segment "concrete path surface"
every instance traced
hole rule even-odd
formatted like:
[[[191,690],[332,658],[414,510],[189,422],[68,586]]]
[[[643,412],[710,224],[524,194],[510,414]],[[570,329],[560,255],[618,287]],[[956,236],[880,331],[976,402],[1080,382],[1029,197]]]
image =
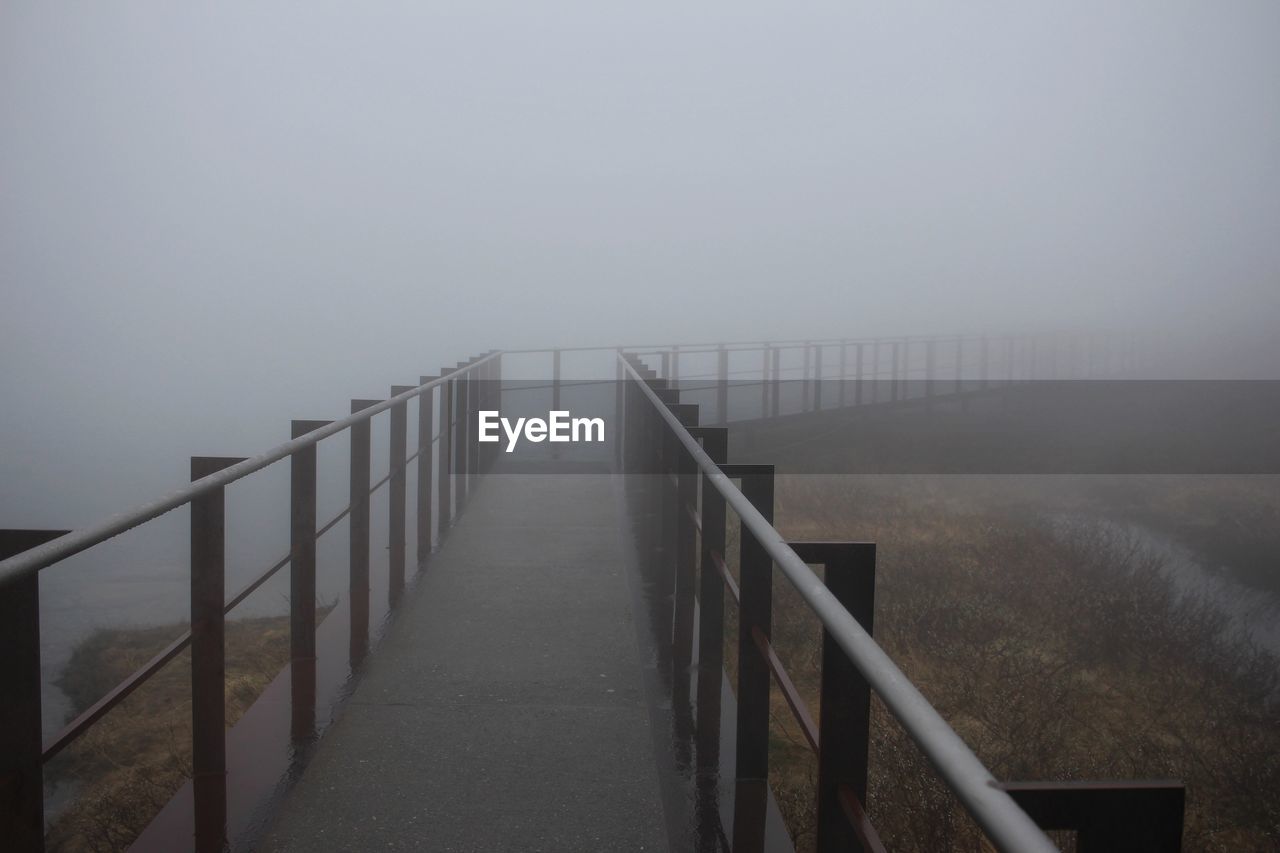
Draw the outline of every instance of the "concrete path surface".
[[[382,642],[372,654],[340,719],[328,730],[265,837],[260,849],[278,851],[666,851],[667,837],[617,513],[610,477],[604,474],[492,474],[478,481],[463,515],[402,605]]]

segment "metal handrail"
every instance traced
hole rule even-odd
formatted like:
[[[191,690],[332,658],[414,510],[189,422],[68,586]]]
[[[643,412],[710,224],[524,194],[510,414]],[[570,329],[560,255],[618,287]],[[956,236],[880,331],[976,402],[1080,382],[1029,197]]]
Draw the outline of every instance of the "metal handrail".
[[[503,354],[501,350],[495,350],[444,375],[294,439],[185,485],[162,497],[93,526],[77,530],[0,562],[0,589],[12,582],[92,547],[255,472],[348,428],[396,405],[402,404]]]
[[[776,348],[795,348],[809,345],[868,344],[880,343],[885,344],[904,341],[921,342],[932,339],[939,341],[978,340],[984,337],[991,341],[1003,341],[1021,339],[1074,335],[1083,332],[1068,330],[1048,330],[1034,335],[1003,333],[984,334],[977,333],[934,335],[883,335],[842,338],[836,337],[827,338],[787,339],[767,341],[756,339],[729,341],[716,341],[674,344],[670,343],[651,343],[607,346],[601,345],[587,345],[567,347],[548,347],[509,349],[502,351],[508,355],[531,354],[551,352],[585,352],[626,351],[639,355],[650,354],[676,348],[682,353],[715,352],[723,348],[737,347],[745,349],[759,349],[761,345]]]
[[[62,727],[56,735],[42,747],[41,761],[47,763],[83,734],[88,728],[119,704],[175,657],[190,646],[192,635],[189,627],[150,659],[119,682],[95,702]],[[262,573],[246,584],[224,604],[223,613],[228,614],[292,561],[292,553],[286,553]],[[350,503],[315,531],[317,541],[351,513]],[[371,487],[367,493],[371,496],[391,480],[393,472],[389,472]],[[416,452],[404,459],[405,468],[425,450],[421,445]],[[430,444],[435,445],[441,436],[436,435]]]
[[[738,516],[743,527],[748,530],[812,610],[831,637],[838,644],[989,838],[1003,851],[1057,851],[1050,839],[1000,786],[999,782],[879,645],[858,623],[748,498],[720,468],[625,357],[618,355],[622,371],[639,387],[702,474]]]

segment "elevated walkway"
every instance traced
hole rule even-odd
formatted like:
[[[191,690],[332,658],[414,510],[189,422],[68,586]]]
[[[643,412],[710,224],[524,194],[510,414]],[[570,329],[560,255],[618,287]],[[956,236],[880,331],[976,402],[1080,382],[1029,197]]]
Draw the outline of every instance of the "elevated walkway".
[[[1008,434],[971,416],[1019,414],[1004,394],[1037,374],[1035,354],[1022,366],[1011,338],[1006,363],[997,370],[982,338],[977,382],[966,379],[965,339],[955,338],[954,381],[938,393],[937,339],[667,348],[656,353],[662,374],[624,348],[583,349],[606,357],[615,380],[561,378],[561,350],[524,353],[551,357],[551,380],[503,380],[502,352],[489,352],[376,400],[352,400],[351,414],[332,421],[293,421],[293,439],[248,458],[193,457],[190,485],[76,532],[0,530],[0,582],[5,588],[6,683],[15,686],[0,774],[13,788],[0,820],[14,850],[43,851],[43,766],[182,652],[191,649],[191,777],[135,840],[135,851],[606,850],[789,853],[792,843],[769,785],[771,722],[781,696],[817,760],[814,833],[818,850],[882,849],[867,811],[871,695],[880,699],[998,850],[1051,850],[1044,828],[1066,829],[1110,844],[1089,849],[1171,851],[1180,844],[1184,792],[1180,783],[998,781],[871,637],[875,567],[873,542],[789,542],[773,525],[775,472],[897,470],[869,437],[889,435],[921,469],[921,444],[954,452],[957,421],[1008,458]],[[191,514],[191,628],[42,743],[38,572],[180,507]],[[291,660],[233,728],[226,728],[226,615],[288,566]],[[227,591],[225,487],[278,462],[290,466],[289,552],[236,592]],[[818,702],[811,710],[771,646],[772,589],[779,573],[795,588],[824,631]],[[476,441],[478,413],[493,410],[511,418],[567,411],[608,420],[607,440],[566,451],[532,439],[514,454]],[[340,523],[347,530],[349,586],[317,627],[317,540]],[[319,441],[345,432],[350,491],[347,506],[326,522],[317,517]],[[1029,449],[1060,451],[1060,417],[1031,422]],[[372,420],[385,412],[387,476],[372,482]],[[407,587],[412,544],[444,543]],[[899,413],[920,407],[932,414],[905,443]],[[913,346],[926,354],[923,386],[914,383]],[[385,485],[387,500],[373,525],[370,497]],[[838,346],[838,371],[823,371],[823,350]],[[736,646],[734,684],[723,669],[727,646]],[[417,502],[409,512],[409,465],[416,469]],[[698,375],[697,357],[714,360],[715,373]],[[804,364],[788,366],[781,350],[799,350]],[[410,447],[409,406],[415,407],[417,442]],[[991,453],[966,453],[987,471]],[[457,519],[436,537],[436,519]]]
[[[502,473],[500,469],[478,481],[464,513],[405,601],[376,654],[372,655],[343,713],[320,743],[262,844],[263,850],[586,851],[619,850],[666,851],[667,843],[653,739],[612,480],[608,473]]]

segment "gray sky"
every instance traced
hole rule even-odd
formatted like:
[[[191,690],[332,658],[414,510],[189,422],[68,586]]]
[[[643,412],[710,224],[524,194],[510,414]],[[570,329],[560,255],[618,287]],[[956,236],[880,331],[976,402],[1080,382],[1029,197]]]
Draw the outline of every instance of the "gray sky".
[[[1276,2],[989,3],[595,3],[53,3],[7,2],[0,12],[0,347],[3,414],[0,506],[15,525],[32,490],[64,494],[80,470],[113,476],[146,456],[164,456],[166,468],[140,480],[138,500],[185,473],[185,454],[259,449],[284,436],[288,418],[336,414],[349,396],[372,395],[483,348],[525,345],[1143,325],[1218,340],[1265,336],[1280,320],[1280,10]]]

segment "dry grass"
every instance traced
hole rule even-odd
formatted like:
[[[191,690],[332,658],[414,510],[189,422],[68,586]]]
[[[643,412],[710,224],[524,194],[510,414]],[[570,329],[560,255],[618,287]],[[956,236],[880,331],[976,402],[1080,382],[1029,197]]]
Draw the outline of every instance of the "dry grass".
[[[106,853],[126,848],[191,775],[190,653],[185,651],[93,726],[46,769],[51,782],[77,785],[75,801],[52,824],[46,840],[49,851]],[[76,714],[90,705],[185,630],[185,624],[151,628],[99,630],[78,645],[58,685],[70,696]],[[229,621],[226,628],[227,724],[233,725],[287,663],[289,643],[287,616]]]
[[[915,478],[781,477],[777,494],[777,525],[788,537],[875,540],[878,544],[876,636],[892,657],[997,776],[1007,780],[1180,778],[1187,784],[1186,851],[1280,850],[1280,662],[1240,637],[1223,615],[1206,602],[1178,595],[1163,572],[1160,558],[1104,527],[1082,527],[1063,537],[1028,509],[1028,494],[1014,494],[987,483],[968,490]],[[891,850],[982,850],[980,834],[901,730],[877,703],[873,708],[870,814]],[[812,847],[814,762],[775,689],[770,779],[800,851]],[[820,651],[817,625],[785,579],[775,580],[775,645],[807,701],[816,711]],[[733,677],[736,624],[728,620],[726,658]],[[1181,493],[1165,500],[1200,507],[1194,496]],[[1216,500],[1219,483],[1201,499]]]

